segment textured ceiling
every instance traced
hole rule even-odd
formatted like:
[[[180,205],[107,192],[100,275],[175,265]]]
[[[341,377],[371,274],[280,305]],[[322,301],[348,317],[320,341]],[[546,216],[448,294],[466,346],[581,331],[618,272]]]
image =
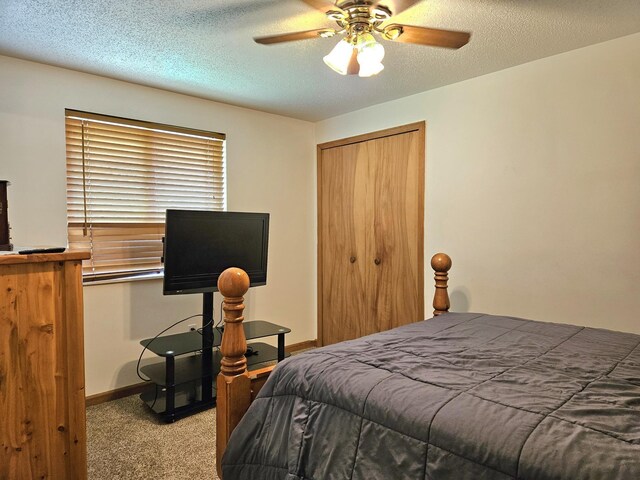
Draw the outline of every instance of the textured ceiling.
[[[0,0],[0,54],[22,58],[312,121],[319,120],[534,60],[640,31],[640,0],[424,0],[394,18],[400,23],[473,32],[470,43],[458,51],[386,42],[385,71],[373,78],[343,77],[326,68],[321,59],[338,41],[337,37],[266,46],[255,44],[251,37],[333,26],[324,15],[297,0]]]

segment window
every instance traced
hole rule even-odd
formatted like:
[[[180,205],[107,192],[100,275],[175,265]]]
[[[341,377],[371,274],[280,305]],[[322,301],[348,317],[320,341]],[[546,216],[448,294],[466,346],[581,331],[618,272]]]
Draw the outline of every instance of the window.
[[[84,282],[138,276],[162,272],[161,261],[165,214],[166,208],[217,210],[225,210],[225,136],[221,134],[70,110],[66,110],[67,198],[69,247],[91,251],[91,258],[83,264]]]

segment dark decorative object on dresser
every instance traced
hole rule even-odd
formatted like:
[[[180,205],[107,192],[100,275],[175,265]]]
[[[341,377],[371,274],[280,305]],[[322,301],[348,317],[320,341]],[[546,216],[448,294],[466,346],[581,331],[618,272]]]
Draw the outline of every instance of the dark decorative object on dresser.
[[[7,251],[12,250],[12,246],[10,242],[9,226],[7,208],[7,187],[10,183],[5,180],[0,180],[0,251]]]

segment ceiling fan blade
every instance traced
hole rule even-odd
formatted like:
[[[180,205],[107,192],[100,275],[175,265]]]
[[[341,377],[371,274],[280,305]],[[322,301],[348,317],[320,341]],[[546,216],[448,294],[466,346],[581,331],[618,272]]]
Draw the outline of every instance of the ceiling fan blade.
[[[409,43],[439,47],[457,49],[467,44],[469,41],[471,34],[467,32],[445,30],[430,28],[394,24],[385,28],[401,27],[402,32],[394,41],[398,42]]]
[[[374,2],[374,4],[387,7],[391,11],[394,16],[418,3],[421,0],[383,0],[378,2]]]
[[[330,36],[335,33],[335,30],[323,28],[324,29],[319,29],[304,31],[282,34],[260,37],[254,37],[254,42],[265,45],[294,41],[316,38],[320,38],[321,34],[326,33]]]
[[[329,10],[336,8],[335,1],[325,0],[300,0],[312,7],[323,12],[323,13]]]

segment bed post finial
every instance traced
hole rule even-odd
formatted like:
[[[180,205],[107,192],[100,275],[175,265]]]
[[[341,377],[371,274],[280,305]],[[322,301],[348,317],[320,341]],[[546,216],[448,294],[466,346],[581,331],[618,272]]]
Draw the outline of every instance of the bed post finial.
[[[448,272],[452,265],[451,259],[447,254],[441,253],[436,253],[431,260],[431,265],[435,273],[435,285],[436,289],[433,302],[434,312],[433,312],[435,316],[448,312],[450,305],[449,297],[447,292],[448,284]]]
[[[222,355],[221,368],[221,374],[228,376],[240,375],[246,371],[247,364],[245,356],[247,345],[242,323],[244,319],[243,312],[244,308],[243,297],[248,290],[250,281],[248,275],[241,268],[227,268],[220,276],[218,280],[218,289],[224,298],[223,306],[224,314],[224,333],[220,349]]]
[[[224,298],[223,306],[225,323],[220,350],[222,355],[220,372],[217,379],[216,410],[217,434],[216,445],[217,467],[218,475],[222,478],[221,465],[221,460],[231,433],[248,408],[251,401],[251,390],[250,381],[247,375],[247,361],[245,355],[247,347],[246,339],[242,323],[244,306],[243,297],[248,290],[250,283],[248,275],[240,268],[228,268],[220,276],[218,280],[218,289]]]

